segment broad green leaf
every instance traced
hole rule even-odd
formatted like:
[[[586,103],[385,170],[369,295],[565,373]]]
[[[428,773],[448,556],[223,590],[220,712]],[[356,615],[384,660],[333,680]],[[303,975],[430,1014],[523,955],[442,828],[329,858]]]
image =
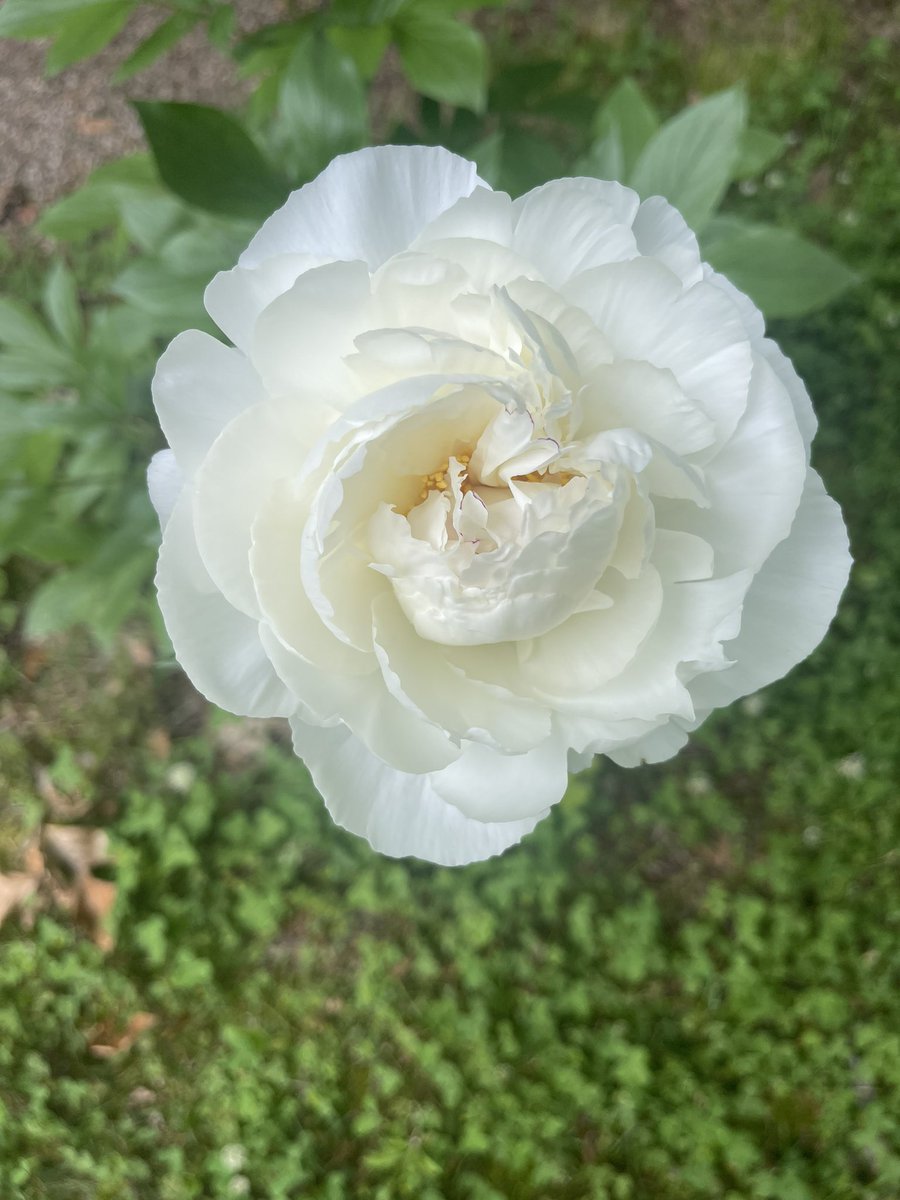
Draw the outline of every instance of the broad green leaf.
[[[147,67],[174,45],[192,29],[196,26],[201,18],[199,14],[184,12],[175,12],[168,17],[150,36],[146,38],[120,66],[113,77],[113,82],[121,83]],[[228,12],[233,10],[220,10]]]
[[[25,358],[32,357],[38,362],[46,360],[61,366],[69,363],[69,356],[56,338],[29,307],[5,297],[0,297],[0,343],[9,351]],[[5,385],[8,381],[1,376]]]
[[[477,166],[479,176],[494,188],[499,188],[502,170],[504,134],[501,130],[496,130],[469,148],[468,156]]]
[[[385,24],[368,27],[348,27],[336,26],[329,29],[327,35],[330,42],[342,53],[351,59],[363,80],[369,81],[374,76],[391,41],[390,28]]]
[[[734,180],[741,180],[758,176],[779,158],[784,148],[784,138],[766,130],[750,126],[745,130],[741,140],[739,152],[733,172]]]
[[[715,269],[725,275],[739,288],[747,293],[768,317],[797,317],[822,308],[859,280],[859,276],[832,254],[816,246],[792,231],[767,225],[744,222],[731,218],[710,223],[707,237],[703,241],[704,254]]]
[[[132,10],[131,0],[106,0],[102,3],[95,3],[65,18],[54,30],[54,41],[47,54],[46,67],[48,75],[54,75],[71,64],[97,53],[110,42],[123,27]]]
[[[62,360],[48,355],[40,356],[32,352],[11,350],[0,354],[0,377],[5,387],[14,392],[27,392],[60,387],[68,385],[73,381],[73,365],[67,360]]]
[[[55,34],[59,28],[61,20],[74,13],[97,6],[97,0],[6,0],[0,11],[0,37],[29,38]],[[129,5],[134,8],[134,0],[128,0]]]
[[[206,272],[190,275],[177,275],[167,266],[151,259],[137,259],[118,275],[111,287],[114,293],[154,319],[154,329],[159,333],[176,330],[191,325],[208,327],[209,323],[205,316],[203,305],[203,294],[210,277]]]
[[[208,211],[243,217],[264,218],[282,204],[290,188],[288,183],[267,161],[238,121],[222,111],[201,105],[152,101],[135,104],[162,179],[171,190],[188,202]]]
[[[605,136],[594,143],[576,164],[576,172],[580,175],[585,175],[604,180],[620,181],[625,178],[624,156],[618,128],[611,128]]]
[[[298,178],[312,178],[338,154],[359,148],[368,141],[368,116],[365,91],[361,78],[352,60],[322,35],[304,37],[295,47],[281,81],[277,127],[274,139],[279,151],[279,157]]]
[[[625,78],[612,92],[596,114],[593,125],[594,134],[600,142],[613,134],[617,137],[622,156],[621,173],[617,175],[608,174],[605,178],[623,180],[630,174],[644,148],[659,127],[659,119],[656,112],[636,82],[630,78]]]
[[[720,201],[732,177],[746,123],[746,99],[742,88],[733,88],[709,97],[686,109],[662,126],[645,146],[628,181],[644,198],[660,194],[676,207],[693,230],[701,229]]]
[[[104,165],[96,169],[79,189],[46,209],[38,219],[37,228],[40,233],[65,240],[78,241],[115,223],[120,213],[120,193],[117,185],[123,184],[136,187],[161,189],[149,155],[133,155]]]
[[[477,163],[480,171],[485,170],[488,181],[514,196],[519,196],[539,185],[562,175],[566,167],[561,150],[552,141],[527,131],[514,128],[496,132],[467,151]]]
[[[207,22],[207,35],[211,43],[223,53],[229,53],[231,49],[231,42],[236,28],[236,13],[232,3],[226,3],[217,7]]]
[[[127,526],[109,539],[92,555],[75,568],[57,571],[38,588],[26,612],[25,623],[26,638],[40,638],[78,624],[85,624],[102,639],[111,637],[138,600],[142,588],[151,575],[154,553],[145,543],[146,531],[138,532],[132,520]]]
[[[62,340],[70,349],[75,350],[82,341],[84,329],[76,282],[71,272],[62,261],[58,260],[50,267],[45,281],[43,293],[43,307],[49,321]]]
[[[189,211],[181,200],[162,188],[139,188],[121,184],[112,186],[114,197],[117,202],[119,220],[130,241],[147,253],[154,253],[167,242],[175,229]]]
[[[483,38],[477,31],[439,11],[416,5],[401,10],[394,23],[394,34],[405,73],[413,87],[423,95],[438,101],[471,109],[476,112],[484,112],[487,89],[487,52]]]
[[[410,0],[332,0],[327,13],[329,21],[341,26],[372,26],[381,24],[392,19]]]

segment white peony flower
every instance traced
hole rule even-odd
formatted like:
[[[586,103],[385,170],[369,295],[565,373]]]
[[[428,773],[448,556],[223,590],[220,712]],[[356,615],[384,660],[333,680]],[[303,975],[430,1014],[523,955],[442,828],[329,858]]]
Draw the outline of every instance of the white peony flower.
[[[667,201],[594,179],[563,179],[514,201],[482,184],[473,165],[440,149],[383,146],[340,157],[266,222],[232,270],[216,276],[206,292],[206,307],[235,348],[193,330],[176,337],[160,360],[152,392],[168,445],[150,464],[149,486],[164,529],[157,581],[159,600],[179,661],[204,696],[236,714],[289,716],[296,743],[334,819],[384,853],[456,865],[499,853],[529,832],[563,794],[568,774],[602,752],[625,766],[672,756],[710,711],[777,679],[818,645],[834,614],[851,563],[841,514],[808,462],[815,421],[807,392],[751,302],[701,261],[695,237]]]

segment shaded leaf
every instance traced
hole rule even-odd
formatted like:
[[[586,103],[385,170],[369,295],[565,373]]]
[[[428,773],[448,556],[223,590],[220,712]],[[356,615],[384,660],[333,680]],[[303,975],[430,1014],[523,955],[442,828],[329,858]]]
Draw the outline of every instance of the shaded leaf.
[[[96,7],[96,0],[6,0],[0,11],[0,37],[30,38],[54,34],[59,29],[60,19],[89,8]]]
[[[46,61],[46,72],[52,76],[71,64],[97,53],[104,47],[120,32],[132,10],[131,0],[106,0],[102,3],[95,3],[69,16],[55,27],[53,45],[48,51]]]
[[[58,260],[51,265],[45,281],[43,293],[43,306],[49,321],[62,340],[73,351],[81,342],[84,330],[82,316],[75,279],[71,272],[62,261]]]
[[[791,231],[767,225],[747,223],[731,218],[711,223],[703,243],[705,255],[715,269],[723,273],[739,288],[747,293],[768,317],[797,317],[821,308],[859,281],[859,276],[832,254]]]
[[[759,175],[764,171],[782,154],[784,147],[784,139],[780,135],[755,127],[750,127],[745,130],[741,140],[739,151],[733,174],[734,180],[741,180]]]
[[[288,182],[272,168],[239,122],[222,111],[201,105],[154,101],[134,103],[162,178],[170,189],[189,203],[210,211],[236,216],[263,219],[283,203],[290,188]]]
[[[709,97],[683,111],[660,128],[643,149],[628,182],[645,198],[654,195],[662,195],[679,210],[693,230],[699,230],[714,211],[731,180],[746,122],[746,99],[742,89],[732,88]]]
[[[485,109],[487,86],[487,52],[483,38],[477,31],[439,11],[419,6],[411,6],[401,11],[394,24],[394,34],[405,73],[413,87],[422,94],[436,100],[481,112]]]
[[[297,178],[312,178],[337,155],[359,148],[368,141],[368,116],[365,89],[353,60],[322,35],[303,37],[295,47],[282,78],[279,95],[279,113],[275,138],[280,151],[278,161],[286,161]]]
[[[175,12],[164,21],[150,36],[146,38],[120,66],[113,76],[113,81],[119,83],[125,81],[151,64],[173,46],[201,20],[199,14],[187,12]],[[232,12],[223,8],[222,12]]]
[[[630,174],[646,144],[659,128],[659,119],[655,110],[637,83],[630,78],[624,78],[612,92],[596,114],[593,125],[594,134],[600,143],[612,135],[618,139],[622,163],[619,174],[606,174],[603,178],[623,181]]]

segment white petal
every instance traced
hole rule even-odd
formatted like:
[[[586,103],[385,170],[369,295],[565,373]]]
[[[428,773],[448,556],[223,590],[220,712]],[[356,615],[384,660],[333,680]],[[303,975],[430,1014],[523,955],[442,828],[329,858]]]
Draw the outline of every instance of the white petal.
[[[213,583],[199,558],[193,528],[192,496],[186,488],[175,507],[163,537],[156,578],[159,605],[178,660],[196,688],[210,701],[239,716],[288,716],[297,704],[276,674],[260,642],[258,623],[232,607]]]
[[[637,580],[626,580],[614,572],[606,572],[600,585],[613,601],[612,606],[603,610],[576,614],[554,629],[529,643],[518,643],[522,677],[542,695],[569,697],[595,691],[624,670],[654,627],[662,609],[663,591],[658,573],[648,566]]]
[[[433,787],[432,776],[397,772],[371,755],[360,741],[344,728],[314,729],[295,719],[292,723],[295,751],[304,761],[336,824],[366,839],[374,850],[393,857],[413,856],[442,865],[453,866],[479,861],[501,853],[531,831],[545,813],[519,820],[490,823],[472,819],[440,797]]]
[[[344,675],[364,674],[375,669],[374,659],[336,638],[313,607],[303,586],[301,577],[300,548],[308,507],[299,488],[292,479],[277,483],[259,510],[251,531],[250,570],[262,614],[284,644],[322,672]]]
[[[512,244],[513,222],[513,205],[509,196],[502,192],[494,192],[486,186],[478,186],[470,194],[459,199],[425,227],[416,239],[411,249],[428,249],[431,242],[448,238],[477,238],[508,247]]]
[[[685,394],[699,406],[714,423],[721,443],[731,435],[745,407],[753,360],[748,337],[739,311],[725,293],[706,281],[684,290],[679,279],[656,259],[640,258],[586,271],[564,286],[564,296],[590,314],[618,357],[646,361],[658,367],[671,370]]]
[[[269,218],[241,257],[240,266],[253,267],[276,255],[303,253],[339,260],[363,260],[373,269],[398,252],[407,249],[422,229],[461,197],[470,194],[479,183],[475,165],[438,147],[404,146],[380,146],[337,157],[317,178],[290,196],[284,206]]]
[[[209,314],[221,330],[245,353],[250,353],[254,327],[260,314],[271,302],[290,288],[303,273],[326,262],[320,257],[308,255],[288,254],[267,260],[256,268],[236,267],[231,270],[219,272],[207,287],[204,296],[204,304]]]
[[[656,763],[668,760],[680,751],[688,741],[688,734],[674,723],[670,722],[653,730],[628,746],[607,750],[606,755],[621,767],[634,767],[644,762]]]
[[[189,476],[197,469],[217,436],[234,417],[263,396],[259,378],[244,355],[200,331],[190,330],[176,336],[158,362],[152,385],[153,399],[162,429],[182,470]]]
[[[763,339],[755,344],[754,350],[763,356],[774,371],[786,389],[792,401],[797,422],[806,445],[810,446],[815,435],[818,425],[810,397],[805,385],[797,373],[791,361],[771,339]]]
[[[444,768],[459,756],[459,748],[442,729],[407,710],[388,691],[377,668],[367,675],[344,676],[326,673],[304,661],[286,647],[266,625],[261,625],[261,636],[263,644],[277,671],[299,701],[298,715],[311,724],[333,727],[339,723],[348,727],[373,755],[396,770],[417,773],[430,772]]]
[[[846,530],[837,504],[827,496],[820,477],[810,469],[800,505],[788,536],[778,545],[758,573],[746,597],[739,636],[725,646],[728,657],[736,661],[728,670],[694,680],[690,687],[699,708],[723,706],[782,677],[811,653],[824,637],[833,618],[848,577],[851,564]]]
[[[684,507],[680,520],[668,519],[673,510],[661,505],[658,514],[661,524],[697,534],[715,548],[717,573],[758,568],[789,530],[806,480],[806,451],[786,389],[765,359],[756,358],[746,411],[729,443],[704,468],[707,507]]]
[[[458,759],[448,767],[432,776],[431,781],[436,793],[466,815],[480,821],[506,821],[530,818],[538,820],[562,798],[568,783],[568,748],[556,737],[549,737],[528,752],[517,755],[505,755],[481,744],[467,743]]]
[[[558,286],[578,273],[590,268],[635,257],[638,249],[630,226],[639,207],[639,197],[631,190],[615,183],[589,179],[563,179],[544,184],[514,202],[515,227],[511,246],[515,252],[535,265],[543,278],[553,286]]]
[[[656,367],[645,361],[621,360],[595,368],[582,399],[586,415],[578,433],[583,437],[600,421],[605,429],[617,425],[628,426],[654,439],[681,456],[705,448],[715,439],[715,427],[696,402],[689,400],[670,370]]]
[[[657,259],[672,271],[688,286],[700,281],[704,276],[697,239],[677,210],[662,197],[654,196],[642,202],[632,224],[639,254]]]
[[[207,569],[219,588],[234,606],[251,616],[258,617],[260,613],[249,565],[252,525],[261,506],[278,479],[294,475],[303,463],[306,449],[280,421],[273,405],[259,404],[243,413],[226,428],[213,445],[196,478],[195,505],[195,527],[199,551]]]
[[[169,448],[158,452],[152,457],[147,469],[147,481],[151,502],[158,515],[162,531],[166,527],[184,484],[184,476],[175,459],[173,452]]]
[[[521,753],[546,739],[550,732],[550,718],[546,709],[503,688],[470,678],[449,661],[439,646],[419,638],[390,593],[385,593],[374,602],[374,646],[387,685],[398,699],[455,735],[470,740],[485,741],[508,753]]]
[[[354,350],[354,338],[370,326],[371,302],[370,276],[364,263],[356,262],[333,262],[304,273],[289,290],[275,299],[259,317],[254,328],[252,358],[269,393],[296,405],[302,397],[315,396],[339,407],[355,397],[358,391],[354,375],[343,360]]]

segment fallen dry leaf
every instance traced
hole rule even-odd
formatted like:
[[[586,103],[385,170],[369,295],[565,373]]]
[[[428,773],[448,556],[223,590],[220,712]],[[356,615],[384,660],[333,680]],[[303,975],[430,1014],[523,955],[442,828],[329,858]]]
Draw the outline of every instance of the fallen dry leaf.
[[[115,1034],[108,1023],[94,1027],[88,1034],[90,1053],[99,1058],[110,1058],[122,1053],[129,1049],[141,1034],[156,1024],[158,1018],[150,1012],[139,1011],[132,1016],[121,1033]]]
[[[8,874],[0,874],[0,926],[10,913],[19,908],[34,894],[37,889],[39,880],[31,875],[23,872],[17,872]]]
[[[52,816],[63,819],[74,820],[84,815],[90,807],[90,801],[86,798],[77,794],[70,795],[60,790],[53,781],[46,767],[39,767],[35,774],[35,786],[39,796],[43,800]]]
[[[66,867],[71,877],[71,882],[55,885],[53,891],[55,902],[68,911],[73,911],[86,927],[94,942],[105,952],[113,948],[113,939],[107,927],[107,921],[115,902],[118,887],[114,882],[97,877],[94,873],[96,868],[109,865],[109,838],[104,830],[89,827],[46,824],[43,829],[44,844],[48,854]]]

